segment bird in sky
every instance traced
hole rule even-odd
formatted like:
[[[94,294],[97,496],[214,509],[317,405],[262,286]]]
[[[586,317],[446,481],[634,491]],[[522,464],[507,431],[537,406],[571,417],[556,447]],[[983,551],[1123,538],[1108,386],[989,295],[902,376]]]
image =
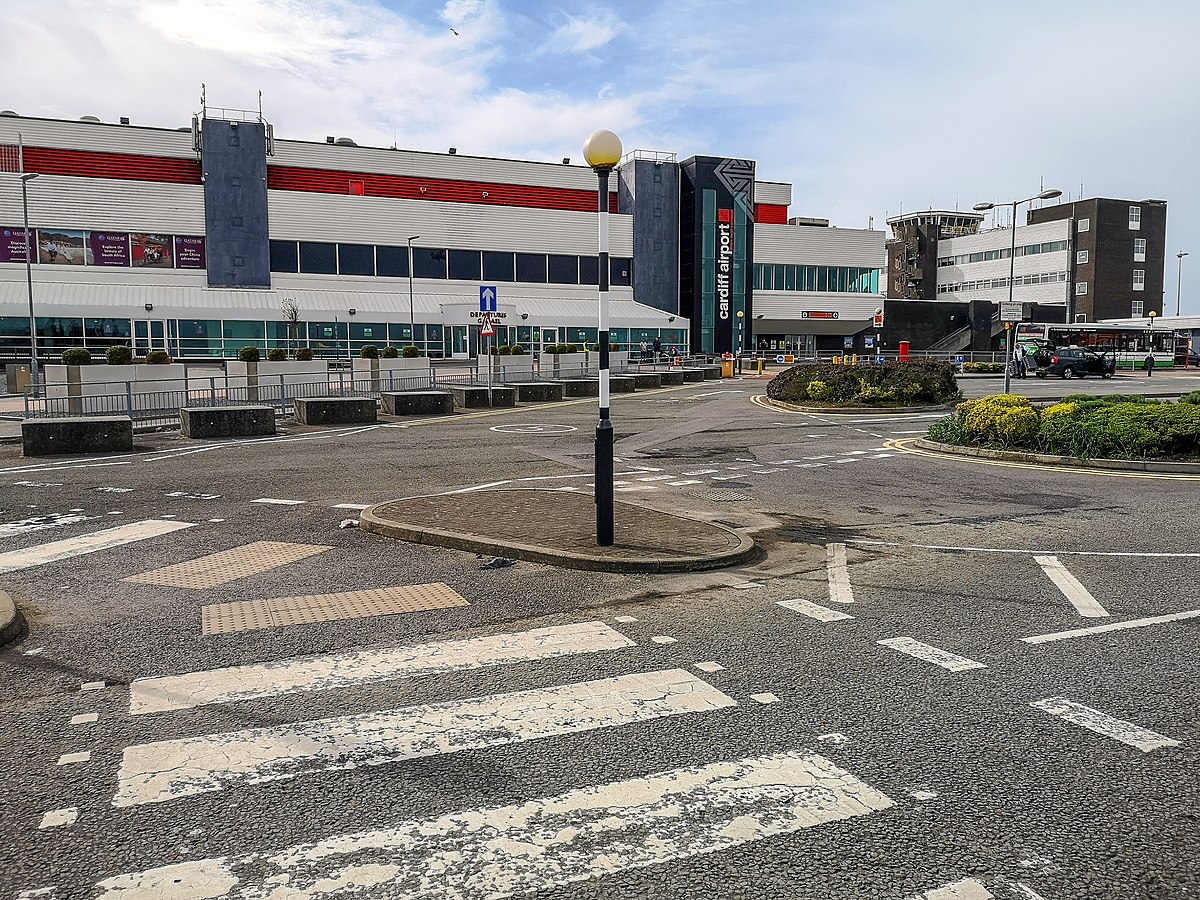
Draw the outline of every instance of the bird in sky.
[[[458,32],[452,27],[450,29],[452,33],[456,36],[460,36]]]

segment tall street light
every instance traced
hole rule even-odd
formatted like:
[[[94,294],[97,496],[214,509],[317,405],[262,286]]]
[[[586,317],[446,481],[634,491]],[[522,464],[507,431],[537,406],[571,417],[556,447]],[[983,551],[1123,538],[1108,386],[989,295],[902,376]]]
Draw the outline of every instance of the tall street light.
[[[1016,247],[1017,209],[1020,204],[1034,200],[1058,198],[1062,192],[1056,189],[1047,189],[1032,197],[1014,201],[999,205],[1012,205],[1012,217],[1011,221],[1012,235],[1010,250],[1010,275],[1008,281],[1008,298],[1010,307],[1013,302],[1013,296],[1015,276],[1015,251]],[[1004,391],[1007,395],[1010,389],[1012,361],[1014,351],[1016,322],[1013,322],[1006,337],[1006,358]],[[974,205],[973,210],[982,212],[992,209],[997,205],[989,202],[982,202]]]
[[[412,242],[420,237],[420,235],[412,235],[407,238],[408,258],[408,278],[410,317],[410,345],[415,346],[415,321],[413,297],[413,257]]]
[[[613,477],[614,433],[609,414],[609,326],[608,295],[610,278],[608,232],[609,196],[609,175],[622,157],[622,144],[617,135],[609,130],[597,130],[588,137],[583,146],[584,158],[598,176],[599,286],[598,335],[600,352],[599,395],[599,417],[595,434],[595,458],[594,471],[597,535],[597,546],[611,546],[614,542],[614,520]]]
[[[35,397],[40,396],[40,384],[32,278],[32,264],[33,245],[29,223],[27,186],[28,182],[38,177],[39,173],[24,173],[20,175],[24,223],[24,233],[26,264],[28,307],[30,329],[31,355],[30,374]]]
[[[1182,264],[1183,258],[1190,254],[1186,251],[1179,251],[1177,254],[1178,265],[1177,282],[1177,303],[1176,316],[1181,316],[1181,286]]]

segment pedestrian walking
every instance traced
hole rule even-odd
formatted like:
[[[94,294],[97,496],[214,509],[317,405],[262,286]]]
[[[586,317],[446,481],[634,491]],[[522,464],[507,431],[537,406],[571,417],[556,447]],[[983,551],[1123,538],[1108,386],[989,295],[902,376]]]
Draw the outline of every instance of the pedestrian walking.
[[[1152,349],[1149,349],[1143,363],[1143,367],[1145,368],[1147,377],[1151,377],[1155,367],[1155,358]]]
[[[1015,350],[1015,355],[1016,373],[1018,377],[1023,379],[1027,377],[1027,352],[1023,346],[1018,345]]]

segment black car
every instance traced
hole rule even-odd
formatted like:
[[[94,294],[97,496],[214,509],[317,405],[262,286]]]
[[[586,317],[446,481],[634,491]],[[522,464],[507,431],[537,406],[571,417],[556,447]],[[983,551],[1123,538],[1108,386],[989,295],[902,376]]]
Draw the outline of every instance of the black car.
[[[1081,378],[1087,375],[1098,375],[1103,378],[1109,378],[1114,374],[1116,366],[1115,356],[1096,352],[1087,348],[1071,347],[1069,348],[1057,348],[1051,353],[1049,362],[1044,371],[1039,368],[1038,375],[1043,378],[1047,374],[1060,376],[1064,378]]]

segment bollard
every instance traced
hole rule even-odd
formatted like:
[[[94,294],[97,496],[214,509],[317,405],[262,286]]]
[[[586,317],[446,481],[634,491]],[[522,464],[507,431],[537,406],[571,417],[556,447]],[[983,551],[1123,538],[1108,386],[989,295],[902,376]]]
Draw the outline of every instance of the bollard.
[[[279,376],[280,381],[279,404],[280,415],[284,415],[286,413],[285,402],[285,376],[281,373]]]
[[[852,358],[852,364],[856,366],[858,365],[859,359],[858,355],[854,354]]]
[[[132,389],[132,383],[127,380],[126,387],[127,414],[132,420],[133,416]]]
[[[215,406],[217,405],[215,382],[215,377],[210,376],[209,380],[210,382],[210,405]]]

